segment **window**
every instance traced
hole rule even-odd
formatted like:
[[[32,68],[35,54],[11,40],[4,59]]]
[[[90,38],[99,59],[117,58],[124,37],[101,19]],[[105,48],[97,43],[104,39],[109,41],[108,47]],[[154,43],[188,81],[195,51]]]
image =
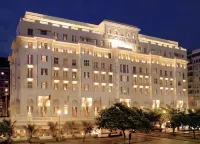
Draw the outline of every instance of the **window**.
[[[68,59],[66,58],[63,59],[63,64],[64,66],[68,66]]]
[[[112,83],[112,75],[109,75],[109,83]]]
[[[84,60],[84,66],[89,66],[89,60]]]
[[[105,74],[102,74],[102,80],[105,80]]]
[[[92,40],[94,41],[94,45],[97,45],[97,40],[96,39]]]
[[[170,71],[170,77],[172,77],[172,71]]]
[[[167,71],[165,71],[165,76],[167,76]]]
[[[84,91],[88,91],[89,90],[89,86],[90,85],[86,84],[84,86]]]
[[[31,35],[32,37],[33,33],[33,29],[28,29],[28,35]]]
[[[68,114],[68,105],[64,105],[64,113],[65,115]]]
[[[111,53],[108,53],[108,58],[111,58]]]
[[[54,83],[54,90],[58,90],[58,83]]]
[[[76,42],[76,36],[72,35],[72,42]]]
[[[41,56],[41,61],[44,62],[48,62],[48,56],[42,55]]]
[[[126,65],[123,65],[123,73],[126,73]]]
[[[108,32],[110,35],[111,33],[111,29],[109,27]]]
[[[142,95],[142,88],[140,88],[140,92]]]
[[[47,35],[47,30],[40,30],[40,34],[43,35]]]
[[[181,86],[181,81],[178,81],[178,86]]]
[[[84,78],[89,78],[89,72],[84,72]]]
[[[140,66],[139,71],[139,73],[142,73],[142,68]]]
[[[109,72],[112,72],[112,64],[110,64],[109,67]]]
[[[27,84],[28,89],[29,88],[33,88],[33,82],[29,81]]]
[[[72,66],[76,66],[76,60],[74,59],[72,59]]]
[[[101,63],[101,69],[105,69],[105,63]]]
[[[170,80],[170,86],[174,85],[173,84],[172,80]]]
[[[133,67],[133,74],[136,74],[136,67]]]
[[[45,43],[41,42],[41,48],[48,49],[48,43]]]
[[[72,107],[72,117],[76,117],[77,115],[77,107]]]
[[[116,30],[115,29],[115,34],[118,35],[118,31]]]
[[[59,75],[59,71],[58,70],[54,70],[54,77],[58,77]]]
[[[120,72],[122,72],[122,64],[120,64]]]
[[[54,39],[57,40],[58,38],[58,33],[56,32],[54,32]]]
[[[29,78],[32,78],[33,76],[33,68],[28,68],[27,71],[28,76],[27,74],[28,79]]]
[[[94,62],[94,68],[98,68],[98,62]]]
[[[101,46],[103,47],[104,46],[104,42],[105,41],[101,40],[100,45]]]
[[[48,69],[45,68],[41,68],[41,75],[48,75]]]
[[[47,89],[47,82],[41,82],[41,89]]]
[[[59,59],[55,57],[54,58],[54,64],[59,64]]]
[[[148,71],[147,67],[146,69],[145,67],[145,73],[149,72]]]
[[[33,55],[28,55],[27,58],[27,64],[33,64]]]
[[[105,86],[102,86],[102,92],[105,92]]]
[[[68,84],[63,84],[63,90],[67,90]]]
[[[162,76],[162,70],[160,70],[160,76]]]
[[[107,91],[112,92],[112,86],[109,86],[109,90]]]
[[[76,72],[72,72],[72,77],[73,79],[76,78]]]
[[[68,77],[68,71],[63,71],[63,77],[66,78]]]
[[[157,69],[155,68],[154,67],[153,71],[156,75],[157,73]]]
[[[96,80],[97,82],[98,78],[98,74],[94,74],[94,80]]]
[[[28,48],[33,48],[33,43],[32,42],[28,42]]]
[[[167,80],[165,80],[165,85],[167,85]]]
[[[94,91],[97,92],[98,90],[98,85],[94,85]]]
[[[158,79],[154,78],[154,84],[157,84],[157,80]]]
[[[75,91],[76,91],[76,84],[72,84],[72,90]]]
[[[67,34],[63,34],[63,40],[66,41],[67,39]]]

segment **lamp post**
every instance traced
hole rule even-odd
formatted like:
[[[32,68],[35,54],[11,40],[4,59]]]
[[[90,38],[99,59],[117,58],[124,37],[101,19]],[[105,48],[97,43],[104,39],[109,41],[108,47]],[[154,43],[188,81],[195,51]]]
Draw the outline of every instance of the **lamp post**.
[[[58,112],[59,122],[59,142],[60,140],[60,120],[61,110],[58,110],[57,114]]]

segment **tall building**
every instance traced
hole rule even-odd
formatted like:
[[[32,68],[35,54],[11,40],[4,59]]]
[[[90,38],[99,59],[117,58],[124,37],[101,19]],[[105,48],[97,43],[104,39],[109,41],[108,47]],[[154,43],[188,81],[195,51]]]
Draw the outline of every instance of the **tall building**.
[[[5,117],[9,116],[8,111],[9,104],[10,94],[9,82],[10,76],[10,72],[9,63],[7,58],[0,58],[0,117]]]
[[[188,62],[189,60],[188,67],[188,91],[189,103],[188,101],[189,105],[189,108],[193,109],[198,108],[200,107],[200,49],[196,49],[198,50],[195,50],[190,53],[188,53]]]
[[[171,41],[144,35],[139,33],[140,29],[134,26],[107,20],[103,20],[99,25],[89,24],[30,12],[26,12],[24,18],[21,18],[17,29],[17,35],[12,44],[12,54],[9,58],[11,67],[11,117],[16,118],[18,121],[23,120],[52,120],[57,119],[57,111],[61,110],[61,120],[91,119],[95,117],[101,109],[111,106],[114,102],[121,102],[128,106],[133,106],[141,108],[157,108],[169,105],[175,108],[186,109],[188,106],[187,83],[187,54],[186,49],[179,47],[178,42]]]

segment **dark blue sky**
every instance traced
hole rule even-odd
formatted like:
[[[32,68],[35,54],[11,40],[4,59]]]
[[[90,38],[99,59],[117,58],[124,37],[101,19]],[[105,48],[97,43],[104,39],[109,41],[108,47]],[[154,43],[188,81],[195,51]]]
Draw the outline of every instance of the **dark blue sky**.
[[[11,43],[15,36],[16,32],[16,28],[20,18],[24,16],[25,11],[29,11],[73,20],[91,23],[98,24],[104,19],[108,19],[137,26],[141,29],[140,33],[148,35],[171,40],[178,41],[181,46],[188,49],[189,51],[200,47],[200,0],[1,0],[0,5],[0,56],[8,56],[11,52]]]

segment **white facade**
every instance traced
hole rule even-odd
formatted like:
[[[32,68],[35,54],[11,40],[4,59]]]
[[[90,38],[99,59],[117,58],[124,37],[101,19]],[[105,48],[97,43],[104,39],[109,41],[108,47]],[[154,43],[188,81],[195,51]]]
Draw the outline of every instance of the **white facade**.
[[[15,40],[12,45],[12,54],[9,58],[11,66],[11,107],[10,109],[11,117],[20,119],[27,118],[32,120],[43,119],[47,120],[52,119],[57,116],[57,109],[61,110],[61,116],[64,120],[94,118],[98,111],[113,104],[118,101],[131,106],[135,106],[141,108],[156,108],[163,107],[167,104],[173,107],[182,109],[188,107],[187,82],[187,58],[186,49],[179,47],[177,42],[157,38],[139,34],[140,29],[133,26],[105,20],[98,25],[89,24],[28,12],[26,12],[25,17],[21,18],[17,30],[17,35]]]

